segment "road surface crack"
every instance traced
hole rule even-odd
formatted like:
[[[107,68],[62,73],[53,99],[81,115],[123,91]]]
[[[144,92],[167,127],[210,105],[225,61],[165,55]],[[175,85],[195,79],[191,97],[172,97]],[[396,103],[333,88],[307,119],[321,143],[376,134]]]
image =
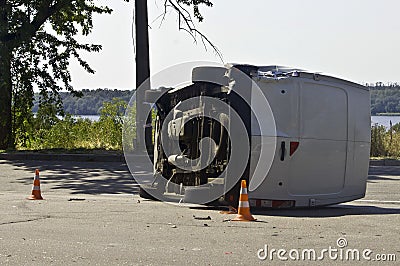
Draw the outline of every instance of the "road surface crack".
[[[43,220],[51,217],[49,216],[43,216],[45,217],[40,217],[28,219],[15,221],[5,222],[0,223],[0,226],[3,225],[15,224],[20,223],[31,222],[41,220]]]

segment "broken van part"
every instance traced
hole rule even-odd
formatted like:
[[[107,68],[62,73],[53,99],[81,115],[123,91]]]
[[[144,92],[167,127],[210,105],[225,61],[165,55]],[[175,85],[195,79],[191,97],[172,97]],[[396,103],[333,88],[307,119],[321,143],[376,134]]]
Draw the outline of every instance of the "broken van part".
[[[311,207],[339,203],[361,198],[365,195],[370,145],[370,130],[369,91],[364,86],[336,78],[303,70],[277,66],[232,65],[191,67],[192,76],[190,81],[184,80],[177,86],[158,87],[145,92],[145,101],[154,107],[155,117],[152,157],[144,152],[142,164],[135,162],[137,155],[125,147],[136,136],[133,130],[124,126],[124,153],[129,167],[134,177],[141,187],[142,196],[162,200],[188,203],[237,205],[241,179],[248,180],[250,206],[256,207]],[[134,111],[127,112],[126,119],[134,115]],[[129,105],[134,106],[134,97]]]

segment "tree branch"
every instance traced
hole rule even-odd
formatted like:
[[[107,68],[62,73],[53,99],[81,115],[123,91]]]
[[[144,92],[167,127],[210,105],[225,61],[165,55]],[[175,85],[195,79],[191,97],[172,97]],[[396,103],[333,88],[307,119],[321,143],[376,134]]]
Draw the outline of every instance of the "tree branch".
[[[215,44],[200,31],[196,27],[189,11],[177,2],[175,2],[172,0],[164,0],[164,10],[161,19],[161,24],[165,20],[165,16],[167,12],[168,7],[172,8],[178,15],[178,29],[187,32],[191,36],[195,43],[197,43],[198,36],[200,38],[203,44],[205,49],[207,50],[207,45],[209,45],[222,62],[224,62],[223,57],[221,52]]]
[[[43,0],[35,16],[31,22],[24,23],[19,27],[15,33],[8,34],[2,41],[10,42],[12,47],[17,47],[21,43],[25,41],[30,40],[43,25],[50,17],[68,5],[72,3],[72,0],[60,0],[52,5],[53,0]]]

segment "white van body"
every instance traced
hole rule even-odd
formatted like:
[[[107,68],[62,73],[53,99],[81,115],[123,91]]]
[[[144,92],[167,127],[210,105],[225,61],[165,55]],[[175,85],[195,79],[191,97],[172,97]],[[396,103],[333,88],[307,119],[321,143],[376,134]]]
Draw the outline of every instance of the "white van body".
[[[147,91],[149,95],[163,95],[155,100],[150,97],[147,102],[154,102],[158,109],[156,117],[154,159],[154,179],[148,187],[143,181],[144,197],[153,190],[153,197],[164,199],[172,193],[176,194],[182,202],[207,203],[216,200],[227,205],[237,205],[241,179],[249,180],[249,202],[252,207],[310,207],[334,204],[362,198],[365,194],[368,173],[370,146],[370,95],[368,89],[361,85],[329,76],[290,68],[274,66],[228,65],[223,67],[197,67],[192,70],[192,84],[184,87]],[[248,137],[250,145],[246,144],[246,149],[235,150],[251,157],[244,160],[244,171],[240,173],[226,166],[233,159],[227,132],[222,126],[226,125],[230,128],[229,137],[235,136],[238,128],[234,128],[233,111],[223,110],[212,102],[203,103],[204,96],[215,97],[228,103],[239,115],[246,129],[240,140]],[[212,150],[215,157],[204,169],[197,170],[190,166],[198,164],[200,139],[204,136],[213,139],[216,145],[204,150],[211,153],[203,158],[211,158]],[[222,123],[217,123],[206,114],[218,113]],[[189,99],[198,101],[186,109],[180,105]],[[272,151],[266,159],[263,152],[265,149]],[[164,124],[168,125],[168,131],[163,133],[162,129]],[[260,172],[259,163],[266,165]],[[196,114],[201,114],[195,119],[190,118]],[[160,143],[163,135],[166,141]],[[269,105],[266,112],[265,105]]]
[[[267,143],[274,137],[277,145],[275,156],[270,169],[263,181],[254,191],[249,190],[250,205],[261,207],[271,207],[287,206],[287,202],[293,201],[291,205],[298,207],[320,206],[349,201],[361,198],[365,195],[368,172],[370,145],[370,94],[366,87],[351,82],[328,76],[296,70],[282,78],[260,76],[252,77],[268,100],[273,113],[276,125],[276,136],[262,135],[260,131],[252,125],[252,141],[250,181],[254,176],[254,166],[260,152],[260,137]],[[257,109],[258,97],[252,97],[252,108]],[[298,146],[294,153],[290,155],[290,145]],[[266,71],[278,67],[258,67]],[[282,161],[282,144],[284,147],[284,158]]]

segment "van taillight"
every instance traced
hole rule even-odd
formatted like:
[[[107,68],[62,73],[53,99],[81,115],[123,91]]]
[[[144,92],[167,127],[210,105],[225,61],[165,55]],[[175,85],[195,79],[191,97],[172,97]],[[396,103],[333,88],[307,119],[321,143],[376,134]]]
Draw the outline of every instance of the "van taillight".
[[[297,149],[299,145],[299,142],[290,142],[290,156],[292,156],[292,155]]]

